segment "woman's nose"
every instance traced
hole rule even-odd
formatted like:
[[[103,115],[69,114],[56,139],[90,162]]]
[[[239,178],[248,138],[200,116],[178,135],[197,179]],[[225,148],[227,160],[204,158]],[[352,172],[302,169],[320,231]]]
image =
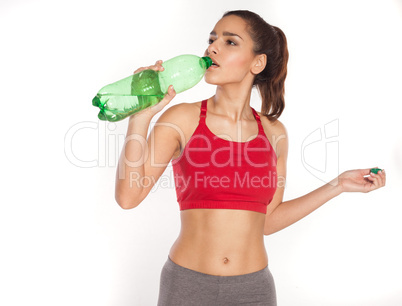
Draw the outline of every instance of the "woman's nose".
[[[217,54],[218,52],[218,50],[215,42],[214,42],[212,43],[208,46],[208,47],[206,51],[207,53],[207,55],[212,54]]]

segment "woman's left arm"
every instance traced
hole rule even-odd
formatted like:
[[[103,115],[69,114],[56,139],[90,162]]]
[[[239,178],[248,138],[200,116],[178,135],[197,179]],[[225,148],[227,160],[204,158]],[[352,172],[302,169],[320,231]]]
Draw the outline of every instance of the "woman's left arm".
[[[284,129],[281,135],[285,135],[284,141],[280,141],[276,144],[278,160],[277,164],[278,184],[277,190],[273,199],[268,206],[265,222],[264,231],[264,235],[269,235],[287,227],[303,218],[333,198],[344,192],[369,192],[384,186],[386,181],[386,176],[385,171],[379,171],[378,174],[371,173],[369,169],[363,169],[346,171],[330,182],[315,190],[305,195],[295,199],[283,202],[284,186],[286,171],[287,145],[288,146],[286,131]]]

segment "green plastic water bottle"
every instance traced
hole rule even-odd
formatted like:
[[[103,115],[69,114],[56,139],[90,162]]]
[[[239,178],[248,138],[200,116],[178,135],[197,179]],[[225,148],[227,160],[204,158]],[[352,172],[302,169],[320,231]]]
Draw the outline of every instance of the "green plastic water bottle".
[[[200,57],[193,55],[180,55],[169,60],[163,63],[164,71],[159,72],[149,69],[145,70],[103,87],[99,91],[92,101],[93,105],[100,108],[98,116],[99,120],[105,120],[113,122],[119,121],[131,115],[148,107],[156,104],[162,100],[167,91],[169,86],[172,84],[177,94],[182,92],[196,85],[203,77],[206,71],[212,64],[212,60],[208,57]]]

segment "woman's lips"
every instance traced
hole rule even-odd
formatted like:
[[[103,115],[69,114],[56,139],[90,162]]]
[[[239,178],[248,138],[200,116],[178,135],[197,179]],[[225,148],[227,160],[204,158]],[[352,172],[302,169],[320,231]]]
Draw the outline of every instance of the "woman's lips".
[[[209,71],[219,68],[219,65],[212,65],[206,70]]]

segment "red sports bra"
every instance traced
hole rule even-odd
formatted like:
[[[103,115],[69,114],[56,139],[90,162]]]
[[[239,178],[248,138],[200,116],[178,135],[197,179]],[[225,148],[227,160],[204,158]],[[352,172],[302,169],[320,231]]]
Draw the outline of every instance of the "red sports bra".
[[[177,198],[181,210],[194,209],[234,209],[256,211],[264,214],[275,193],[277,183],[276,162],[276,155],[269,141],[264,132],[259,115],[252,107],[253,114],[257,121],[259,131],[257,137],[247,142],[235,142],[223,139],[212,133],[206,125],[207,100],[202,101],[200,118],[198,126],[186,145],[180,157],[172,161]]]

